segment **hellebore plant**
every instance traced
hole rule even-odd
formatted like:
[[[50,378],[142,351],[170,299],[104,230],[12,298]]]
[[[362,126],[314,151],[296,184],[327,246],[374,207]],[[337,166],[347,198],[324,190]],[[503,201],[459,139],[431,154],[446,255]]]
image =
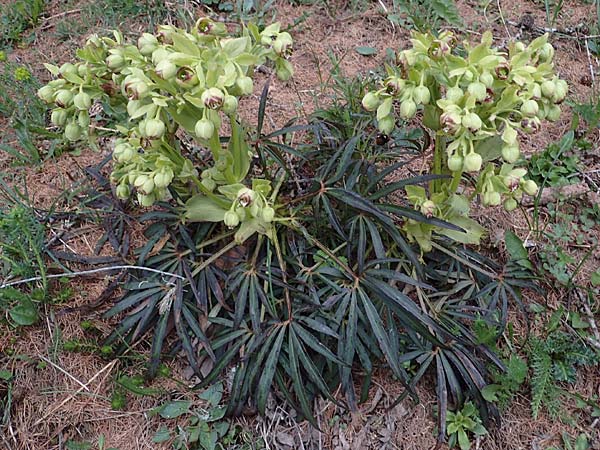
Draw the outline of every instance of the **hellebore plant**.
[[[254,24],[248,24],[240,37],[231,37],[223,24],[202,17],[189,32],[170,25],[159,26],[157,34],[143,33],[136,45],[125,43],[121,33],[114,31],[114,38],[92,36],[77,54],[80,61],[75,64],[66,63],[59,67],[47,64],[48,70],[57,78],[39,90],[38,95],[46,102],[55,106],[51,115],[52,124],[64,128],[64,136],[71,141],[93,137],[90,113],[97,104],[110,113],[120,109],[126,111],[129,121],[116,127],[118,134],[113,150],[114,168],[110,179],[115,183],[117,196],[125,200],[135,191],[139,205],[148,206],[172,196],[186,202],[186,218],[191,221],[223,222],[230,228],[241,226],[235,238],[240,242],[256,232],[268,234],[275,214],[269,194],[273,191],[268,180],[253,179],[246,185],[252,153],[246,139],[246,134],[238,120],[238,99],[253,92],[252,68],[269,60],[274,61],[277,78],[288,80],[294,72],[288,59],[292,50],[292,39],[288,32],[281,32],[278,22],[267,27],[261,32]],[[185,131],[202,146],[210,150],[213,162],[199,172],[181,152],[180,130]],[[229,139],[222,139],[220,131],[224,117],[228,120],[231,133]]]
[[[452,33],[444,32],[437,36],[415,33],[411,40],[413,48],[399,53],[397,67],[386,67],[387,75],[380,90],[366,93],[362,101],[364,109],[376,111],[379,131],[388,135],[394,129],[397,116],[407,120],[413,118],[419,109],[423,109],[423,123],[436,136],[432,172],[441,176],[430,183],[429,192],[419,185],[406,188],[409,201],[426,216],[441,218],[464,229],[466,233],[443,229],[409,219],[403,226],[410,239],[417,242],[423,251],[431,250],[431,235],[433,230],[463,243],[478,243],[484,229],[468,216],[471,200],[479,194],[483,204],[490,207],[502,204],[508,212],[516,208],[524,193],[535,196],[538,188],[534,181],[525,179],[526,169],[514,167],[519,158],[519,132],[532,133],[539,130],[543,120],[556,121],[560,116],[560,104],[569,92],[566,82],[555,75],[552,62],[554,50],[546,35],[537,38],[527,46],[520,42],[513,42],[506,53],[492,47],[492,34],[486,31],[477,47],[464,42],[464,52],[456,52],[456,40]],[[465,172],[476,180],[475,189],[467,195],[460,183]]]

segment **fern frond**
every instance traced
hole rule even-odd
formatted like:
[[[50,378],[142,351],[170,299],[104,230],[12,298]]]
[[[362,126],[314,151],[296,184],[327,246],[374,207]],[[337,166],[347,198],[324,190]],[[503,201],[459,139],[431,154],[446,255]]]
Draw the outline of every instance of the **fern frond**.
[[[554,385],[553,378],[553,368],[552,359],[545,346],[541,341],[534,339],[531,344],[531,351],[530,353],[532,373],[531,385],[532,393],[532,415],[535,420],[538,416],[539,412],[543,403],[552,403],[548,401],[552,394]]]

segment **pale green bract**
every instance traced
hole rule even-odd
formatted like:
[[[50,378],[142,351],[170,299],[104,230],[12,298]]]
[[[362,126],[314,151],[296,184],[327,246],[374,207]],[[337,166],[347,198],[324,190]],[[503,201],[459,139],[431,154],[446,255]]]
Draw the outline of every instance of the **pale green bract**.
[[[267,196],[272,189],[268,181],[256,179],[250,181],[251,188],[245,185],[250,165],[251,151],[237,115],[238,98],[253,93],[253,68],[270,60],[279,79],[286,80],[292,76],[293,69],[288,59],[292,51],[293,42],[289,33],[281,31],[278,23],[270,25],[261,32],[255,24],[245,26],[240,36],[231,36],[223,24],[202,17],[190,31],[167,25],[159,26],[156,34],[143,33],[136,45],[125,42],[123,35],[115,30],[113,38],[91,36],[84,47],[77,52],[78,63],[66,63],[59,67],[46,64],[47,69],[57,78],[40,89],[37,95],[54,107],[51,117],[54,125],[64,129],[66,139],[73,141],[94,137],[94,125],[90,126],[90,107],[100,104],[108,117],[121,110],[127,113],[128,121],[118,124],[113,154],[114,166],[111,179],[116,185],[116,194],[125,200],[135,191],[139,205],[150,206],[157,201],[169,199],[173,193],[186,202],[185,218],[192,221],[224,222],[231,228],[239,226],[237,239],[243,240],[255,232],[269,233],[275,212]],[[180,152],[180,140],[175,134],[181,129],[212,153],[212,164],[199,169]],[[225,146],[220,139],[223,120],[228,120],[231,133]]]

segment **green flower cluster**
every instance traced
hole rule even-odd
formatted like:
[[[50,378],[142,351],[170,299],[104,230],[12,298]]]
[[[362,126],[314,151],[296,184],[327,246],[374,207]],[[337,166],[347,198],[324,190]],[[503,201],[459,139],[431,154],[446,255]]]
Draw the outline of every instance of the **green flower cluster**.
[[[546,34],[526,45],[518,41],[511,43],[506,53],[492,47],[492,34],[485,31],[479,44],[474,46],[465,41],[460,49],[452,32],[443,32],[438,35],[414,33],[412,39],[412,48],[399,53],[397,67],[386,66],[387,75],[380,89],[366,93],[361,102],[367,111],[376,111],[379,131],[388,134],[394,129],[398,117],[407,120],[413,118],[419,110],[423,111],[423,124],[435,133],[433,174],[452,176],[445,180],[432,181],[429,192],[422,188],[407,189],[408,200],[427,217],[435,216],[465,229],[466,233],[442,230],[432,225],[409,221],[404,226],[411,240],[417,241],[425,252],[431,248],[431,232],[436,231],[465,243],[477,243],[484,230],[468,217],[470,199],[479,194],[484,205],[493,206],[502,204],[510,211],[516,208],[524,193],[534,196],[538,189],[534,181],[525,179],[526,169],[514,167],[520,156],[519,133],[531,133],[539,130],[543,120],[556,121],[560,116],[560,106],[568,92],[567,83],[556,76],[552,61],[555,52]],[[457,193],[463,172],[468,172],[477,179],[476,188],[470,198]],[[496,165],[493,160],[500,160],[502,164]]]
[[[484,33],[480,44],[474,47],[464,42],[466,56],[459,56],[453,53],[456,43],[453,33],[443,32],[436,38],[429,34],[415,34],[412,40],[413,48],[399,53],[399,67],[387,67],[388,75],[381,89],[366,94],[363,99],[365,109],[377,112],[378,127],[384,133],[390,133],[395,125],[394,105],[398,104],[398,115],[405,120],[413,117],[422,104],[429,119],[425,124],[435,131],[439,131],[450,141],[447,147],[447,166],[452,171],[480,172],[484,155],[478,154],[476,144],[496,135],[502,137],[501,156],[506,163],[513,164],[519,157],[518,130],[529,133],[539,130],[542,120],[557,120],[560,115],[560,104],[567,95],[568,85],[554,74],[552,62],[554,51],[545,34],[526,46],[520,42],[512,43],[507,54],[493,48],[491,32]]]
[[[247,174],[249,166],[249,149],[243,138],[244,134],[237,122],[238,99],[253,92],[252,68],[269,60],[274,62],[276,75],[286,81],[294,72],[288,59],[292,50],[292,38],[287,32],[281,32],[279,24],[272,24],[261,32],[253,23],[247,26],[240,37],[230,37],[224,24],[202,17],[190,32],[170,25],[159,26],[156,34],[142,33],[136,45],[125,43],[121,33],[114,31],[114,38],[92,36],[77,54],[79,62],[47,67],[56,78],[40,89],[37,95],[54,107],[51,116],[52,124],[63,128],[66,139],[74,141],[90,136],[95,128],[90,126],[90,110],[93,104],[101,104],[105,110],[115,111],[120,108],[127,112],[128,122],[117,126],[120,136],[116,139],[113,154],[115,163],[112,178],[117,185],[117,195],[125,199],[135,190],[140,205],[147,206],[168,196],[169,187],[190,195],[189,183],[194,181],[204,193],[211,193],[217,185],[241,182]],[[202,173],[202,181],[190,160],[181,155],[175,133],[182,128],[212,152],[214,165]],[[232,135],[227,148],[222,148],[219,135],[224,115],[229,118]]]

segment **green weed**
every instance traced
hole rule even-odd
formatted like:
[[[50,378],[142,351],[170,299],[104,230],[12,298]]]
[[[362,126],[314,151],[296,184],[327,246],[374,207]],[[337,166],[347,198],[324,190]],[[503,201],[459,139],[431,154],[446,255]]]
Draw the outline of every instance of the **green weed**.
[[[44,10],[44,0],[18,0],[14,1],[10,1],[3,7],[3,11],[0,17],[0,49],[14,45],[22,40],[24,32],[36,26]]]

